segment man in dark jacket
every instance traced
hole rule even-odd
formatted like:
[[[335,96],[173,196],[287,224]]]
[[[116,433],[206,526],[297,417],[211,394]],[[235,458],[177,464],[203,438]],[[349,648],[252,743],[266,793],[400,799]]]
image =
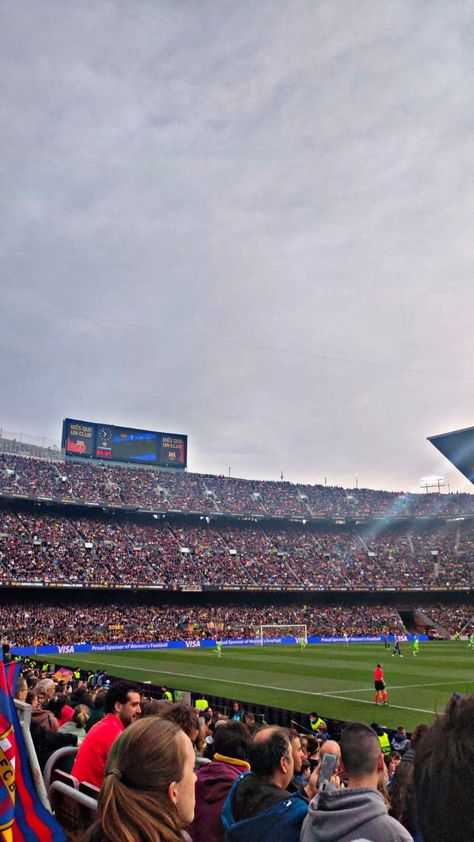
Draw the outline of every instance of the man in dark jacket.
[[[226,842],[248,842],[253,839],[262,842],[299,842],[301,826],[308,809],[308,801],[297,794],[293,796],[287,789],[294,774],[294,762],[288,730],[273,726],[269,726],[258,731],[249,745],[249,759],[252,771],[242,776],[235,781],[224,805],[222,816]]]
[[[201,767],[197,774],[195,814],[193,823],[189,829],[193,842],[224,842],[224,829],[221,819],[222,807],[235,779],[250,769],[247,759],[248,752],[249,734],[245,725],[237,721],[230,721],[215,729],[214,733],[212,762]]]

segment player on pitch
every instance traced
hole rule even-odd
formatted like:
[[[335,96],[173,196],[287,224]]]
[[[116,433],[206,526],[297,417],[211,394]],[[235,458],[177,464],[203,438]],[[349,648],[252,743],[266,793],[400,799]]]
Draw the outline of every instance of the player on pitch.
[[[377,663],[376,667],[373,674],[375,693],[375,704],[378,705],[379,701],[386,706],[388,705],[387,696],[387,692],[384,680],[384,672],[381,663]]]

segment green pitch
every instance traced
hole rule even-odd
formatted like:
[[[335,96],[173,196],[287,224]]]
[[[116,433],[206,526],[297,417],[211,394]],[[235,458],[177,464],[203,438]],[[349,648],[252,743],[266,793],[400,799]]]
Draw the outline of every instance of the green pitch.
[[[298,646],[281,646],[224,648],[220,659],[213,650],[199,649],[122,652],[57,657],[56,663],[91,669],[104,668],[112,675],[169,686],[175,689],[222,696],[244,702],[254,702],[308,713],[315,709],[323,716],[370,723],[374,721],[392,727],[402,724],[410,730],[421,722],[431,723],[436,712],[442,712],[453,690],[467,695],[474,692],[474,651],[461,641],[421,643],[418,657],[413,657],[410,644],[402,644],[403,658],[394,657],[379,644],[309,645],[302,654]],[[383,665],[388,692],[389,707],[375,707],[372,674],[378,660]]]

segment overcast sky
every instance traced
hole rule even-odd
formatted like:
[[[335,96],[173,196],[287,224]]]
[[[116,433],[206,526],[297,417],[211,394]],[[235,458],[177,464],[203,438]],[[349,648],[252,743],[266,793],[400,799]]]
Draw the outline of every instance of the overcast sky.
[[[427,436],[473,425],[474,207],[474,4],[431,0],[306,0],[173,1],[149,0],[0,0],[0,174],[0,428],[59,439],[64,416],[189,434],[189,469],[259,478],[314,482],[369,487],[417,491],[420,476],[440,473],[459,491],[473,488],[426,440]]]

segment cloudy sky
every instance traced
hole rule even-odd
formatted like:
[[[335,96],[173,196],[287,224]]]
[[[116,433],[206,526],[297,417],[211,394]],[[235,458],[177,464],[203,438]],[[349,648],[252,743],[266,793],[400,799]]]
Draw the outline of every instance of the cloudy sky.
[[[0,0],[0,171],[0,428],[59,439],[64,416],[189,434],[189,469],[269,479],[321,482],[382,488],[416,490],[423,475],[442,473],[456,490],[473,489],[426,440],[427,436],[473,425],[474,205],[474,8],[472,3],[429,0],[212,0],[21,0]]]

